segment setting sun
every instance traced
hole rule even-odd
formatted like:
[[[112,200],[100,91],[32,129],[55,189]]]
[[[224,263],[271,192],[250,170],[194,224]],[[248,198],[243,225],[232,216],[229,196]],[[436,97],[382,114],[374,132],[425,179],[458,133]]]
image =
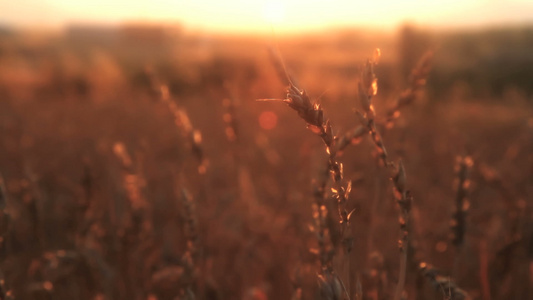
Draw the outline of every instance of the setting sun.
[[[285,15],[285,8],[282,2],[276,1],[269,1],[264,4],[263,9],[263,18],[267,21],[273,23],[278,23],[282,21],[284,19]]]
[[[186,1],[152,0],[116,0],[111,2],[103,0],[82,0],[78,1],[56,0],[20,0],[3,3],[0,12],[0,26],[45,27],[59,27],[74,23],[87,23],[114,24],[133,21],[179,23],[189,28],[222,32],[260,32],[269,33],[273,25],[277,32],[297,32],[343,26],[370,26],[385,29],[391,29],[404,22],[410,22],[437,27],[476,26],[510,23],[525,23],[533,21],[533,3],[522,0],[494,1],[472,0],[457,1],[453,0],[437,0],[433,1],[409,0],[401,1],[389,0],[361,1],[335,0],[328,1],[308,0],[281,1],[277,0],[228,0],[223,2],[210,0]]]

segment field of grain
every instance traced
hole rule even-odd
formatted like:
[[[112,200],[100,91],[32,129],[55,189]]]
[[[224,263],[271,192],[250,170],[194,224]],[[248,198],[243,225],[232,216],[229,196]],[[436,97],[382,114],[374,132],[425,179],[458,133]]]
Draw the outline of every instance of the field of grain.
[[[217,35],[156,26],[131,25],[117,28],[72,27],[60,33],[37,33],[0,30],[0,234],[0,299],[360,299],[531,299],[533,292],[533,63],[531,28],[461,32],[428,32],[408,26],[393,33],[353,30],[284,37],[264,37]]]

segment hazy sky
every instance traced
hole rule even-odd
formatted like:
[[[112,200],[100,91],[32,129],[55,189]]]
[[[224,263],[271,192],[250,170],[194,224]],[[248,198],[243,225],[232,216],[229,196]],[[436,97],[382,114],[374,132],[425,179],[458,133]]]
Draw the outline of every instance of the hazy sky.
[[[199,28],[208,30],[249,32],[254,31],[270,32],[272,26],[277,31],[295,31],[345,25],[365,25],[378,26],[385,29],[406,21],[410,21],[422,25],[442,27],[452,27],[468,25],[497,25],[505,23],[533,23],[533,0],[350,0],[332,0],[328,1],[308,0],[289,0],[285,1],[273,0],[183,0],[0,0],[0,24],[27,27],[57,27],[72,23],[112,23],[146,21],[180,22],[189,28]]]

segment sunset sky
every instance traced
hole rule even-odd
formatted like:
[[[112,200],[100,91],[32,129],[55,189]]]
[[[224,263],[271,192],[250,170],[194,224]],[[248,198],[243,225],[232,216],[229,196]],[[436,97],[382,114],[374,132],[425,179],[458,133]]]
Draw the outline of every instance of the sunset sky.
[[[276,0],[111,0],[0,0],[0,25],[29,28],[55,28],[74,23],[84,23],[115,24],[123,22],[153,22],[182,23],[186,28],[206,30],[242,32],[269,32],[273,29],[280,32],[311,30],[348,25],[355,26],[363,25],[388,29],[407,21],[434,27],[454,27],[533,23],[533,0],[365,0],[333,0],[329,1],[305,0],[282,1]]]

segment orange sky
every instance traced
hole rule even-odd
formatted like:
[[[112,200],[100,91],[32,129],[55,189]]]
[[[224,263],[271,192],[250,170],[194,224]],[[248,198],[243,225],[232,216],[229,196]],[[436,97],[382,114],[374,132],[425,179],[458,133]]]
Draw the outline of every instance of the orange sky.
[[[111,24],[136,21],[180,23],[191,29],[242,32],[270,32],[272,27],[278,32],[289,32],[312,30],[346,25],[379,27],[383,29],[389,29],[406,21],[436,27],[474,26],[529,23],[533,25],[533,1],[529,0],[366,0],[332,0],[328,1],[308,0],[195,0],[29,0],[0,0],[0,24],[21,27],[59,27],[71,23],[100,23]]]

